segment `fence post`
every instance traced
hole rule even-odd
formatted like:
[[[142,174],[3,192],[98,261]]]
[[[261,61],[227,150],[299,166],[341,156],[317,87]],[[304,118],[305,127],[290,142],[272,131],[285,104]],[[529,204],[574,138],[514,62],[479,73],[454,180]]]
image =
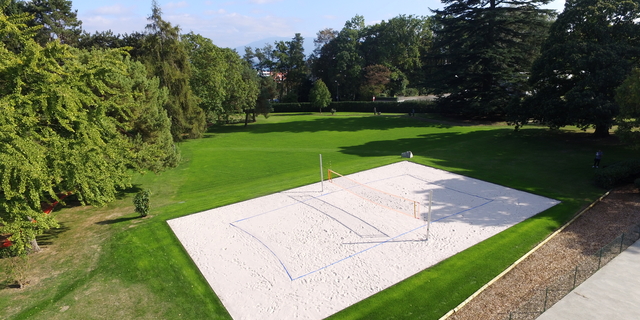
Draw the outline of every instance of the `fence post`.
[[[546,310],[547,301],[548,297],[548,292],[549,288],[547,287],[545,290],[545,297],[543,306],[543,310],[541,314],[545,312]]]
[[[599,270],[601,265],[601,260],[602,256],[603,248],[599,250],[599,261],[598,266],[596,270]]]

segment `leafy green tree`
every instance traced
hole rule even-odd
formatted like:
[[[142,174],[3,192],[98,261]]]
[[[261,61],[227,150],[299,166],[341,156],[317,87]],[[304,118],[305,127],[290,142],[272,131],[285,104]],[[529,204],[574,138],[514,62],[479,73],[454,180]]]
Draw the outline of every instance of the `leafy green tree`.
[[[629,144],[636,149],[640,148],[640,117],[640,69],[635,68],[616,90],[615,99],[616,103],[620,106],[620,112],[617,118],[617,126],[616,135],[623,141]]]
[[[308,61],[311,68],[312,75],[316,78],[322,79],[326,83],[331,83],[336,80],[332,78],[331,69],[334,67],[337,50],[336,42],[334,40],[338,35],[338,31],[329,28],[318,31],[316,37],[313,41],[315,48]]]
[[[170,134],[169,119],[157,102],[167,93],[159,89],[157,80],[148,80],[143,66],[128,59],[125,52],[117,50],[83,52],[56,41],[47,43],[45,48],[34,41],[35,32],[27,27],[22,16],[8,17],[0,12],[0,38],[11,38],[17,50],[8,50],[4,42],[0,42],[0,234],[9,236],[13,245],[7,249],[14,255],[37,249],[36,236],[58,225],[52,214],[43,213],[40,203],[60,199],[60,195],[71,191],[83,204],[102,205],[115,199],[118,189],[130,186],[131,170],[158,170],[177,163],[177,153]]]
[[[317,57],[322,55],[322,49],[336,38],[339,32],[331,28],[326,28],[316,33],[316,39],[314,39],[314,43],[315,47],[314,51],[312,54]]]
[[[256,103],[260,93],[260,82],[259,77],[253,68],[240,59],[235,50],[224,48],[226,53],[235,57],[237,63],[233,65],[234,71],[231,73],[234,77],[235,82],[231,83],[233,85],[230,89],[231,94],[227,103],[230,106],[236,110],[241,111],[245,113],[245,127],[248,123],[249,114],[253,115],[252,121],[256,122]]]
[[[361,96],[369,98],[376,96],[380,96],[386,89],[386,85],[390,83],[391,77],[392,72],[386,66],[382,65],[371,65],[364,68],[364,79],[361,89]]]
[[[152,5],[152,12],[148,19],[149,23],[146,28],[146,33],[142,41],[139,60],[143,61],[149,72],[149,76],[154,76],[159,78],[161,86],[167,88],[169,97],[164,106],[172,122],[171,131],[175,141],[181,141],[186,134],[189,138],[196,138],[201,137],[206,127],[205,113],[198,105],[197,96],[193,93],[189,83],[191,75],[191,66],[188,53],[181,41],[179,27],[174,27],[168,22],[163,20],[161,9],[155,0]]]
[[[317,37],[314,41],[316,48],[309,59],[309,62],[311,66],[311,72],[314,78],[323,80],[326,84],[335,84],[335,87],[330,85],[330,91],[332,91],[332,95],[338,99],[338,92],[332,90],[337,88],[337,70],[336,66],[337,46],[335,39],[338,35],[338,31],[331,29],[325,29],[317,32]]]
[[[353,100],[358,98],[369,100],[373,93],[370,80],[367,78],[365,68],[372,66],[382,66],[391,72],[389,80],[383,88],[376,87],[376,92],[387,92],[391,94],[402,94],[408,84],[412,82],[415,86],[424,87],[424,57],[431,47],[433,40],[433,34],[431,28],[434,20],[430,18],[401,15],[371,26],[365,26],[363,16],[356,16],[345,23],[344,27],[339,32],[331,29],[325,29],[318,32],[315,40],[316,48],[309,60],[313,77],[322,79],[330,87],[337,99]]]
[[[619,111],[619,106],[614,99],[616,89],[630,73],[640,57],[640,26],[637,22],[640,17],[640,9],[637,2],[625,0],[571,0],[566,2],[564,11],[552,25],[549,36],[544,45],[543,52],[533,65],[530,81],[533,87],[533,95],[524,101],[523,105],[512,112],[511,122],[519,126],[532,119],[552,128],[575,125],[583,129],[595,126],[595,136],[607,136]]]
[[[346,96],[348,100],[356,100],[362,78],[362,71],[365,66],[365,61],[361,49],[362,38],[365,27],[365,22],[364,17],[357,15],[347,22],[334,41],[336,42],[336,54],[335,58],[336,62],[333,72],[335,79],[341,89],[340,96]]]
[[[190,84],[194,93],[199,99],[199,105],[206,113],[207,121],[214,122],[230,110],[226,109],[230,93],[227,90],[229,89],[228,76],[230,69],[230,64],[227,63],[226,58],[233,58],[232,55],[225,54],[222,49],[214,45],[212,41],[198,34],[190,33],[182,36],[182,40],[188,54],[191,65],[192,74],[190,78]]]
[[[256,113],[261,114],[267,118],[272,109],[271,106],[271,102],[277,95],[277,88],[275,80],[271,77],[260,77],[260,85],[259,87],[260,91],[257,100],[255,110]]]
[[[410,15],[400,15],[393,18],[368,27],[364,32],[362,47],[362,51],[367,65],[383,65],[390,69],[395,71],[395,79],[401,78],[418,86],[424,86],[424,57],[429,51],[433,42],[432,17],[418,17]],[[402,86],[403,80],[395,84]]]
[[[327,87],[321,79],[318,79],[314,84],[311,90],[310,94],[310,98],[312,106],[318,108],[320,113],[322,113],[322,108],[327,107],[331,102],[331,94]]]
[[[474,116],[498,115],[502,114],[514,95],[525,91],[526,77],[532,62],[538,54],[539,47],[545,36],[552,10],[543,10],[538,7],[549,0],[492,0],[486,1],[464,0],[442,0],[446,7],[441,10],[435,10],[435,40],[431,60],[441,62],[433,67],[429,85],[442,97],[437,101],[442,107],[454,112]]]

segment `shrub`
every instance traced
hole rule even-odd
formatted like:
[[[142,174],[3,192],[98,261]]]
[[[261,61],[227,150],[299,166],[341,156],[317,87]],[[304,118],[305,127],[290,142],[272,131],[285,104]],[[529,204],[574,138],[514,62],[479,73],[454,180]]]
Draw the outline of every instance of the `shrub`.
[[[640,188],[640,178],[638,178],[634,180],[634,185],[638,188]]]
[[[596,171],[595,174],[595,182],[597,186],[608,189],[624,183],[628,183],[637,178],[640,173],[640,160],[629,160],[625,161],[619,162]]]
[[[417,96],[421,93],[420,92],[417,88],[406,88],[403,93],[405,97],[406,96]]]
[[[151,194],[150,190],[144,190],[137,193],[133,200],[135,208],[135,212],[139,213],[142,217],[144,217],[148,215],[150,207],[150,196]]]

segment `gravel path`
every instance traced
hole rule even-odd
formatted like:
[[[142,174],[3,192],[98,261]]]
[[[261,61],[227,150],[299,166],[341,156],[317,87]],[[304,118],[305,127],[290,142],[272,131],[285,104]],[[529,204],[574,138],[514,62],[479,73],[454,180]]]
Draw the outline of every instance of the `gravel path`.
[[[588,257],[592,257],[601,248],[609,243],[632,226],[640,224],[640,194],[634,186],[626,186],[614,190],[606,197],[586,212],[518,265],[459,310],[446,319],[448,320],[477,319],[508,319],[509,313],[515,311],[530,300],[533,295],[544,292],[545,288],[554,284],[557,279],[571,272],[576,266],[584,263]]]

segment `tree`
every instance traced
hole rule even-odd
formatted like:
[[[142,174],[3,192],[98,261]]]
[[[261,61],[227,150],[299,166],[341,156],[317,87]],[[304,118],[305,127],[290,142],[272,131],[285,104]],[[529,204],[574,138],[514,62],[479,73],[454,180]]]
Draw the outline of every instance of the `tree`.
[[[402,77],[413,84],[423,86],[425,81],[423,69],[424,57],[430,49],[433,40],[432,23],[432,18],[401,15],[368,27],[364,31],[362,51],[367,65],[383,65],[396,72],[396,77]]]
[[[315,47],[313,54],[317,57],[322,55],[322,48],[330,43],[338,36],[339,32],[331,28],[326,28],[316,33],[316,39],[314,39],[314,43]]]
[[[260,77],[260,83],[259,87],[260,89],[258,97],[256,103],[255,112],[264,115],[266,118],[272,110],[271,105],[271,101],[276,97],[277,93],[277,89],[275,80],[271,77]]]
[[[320,79],[315,82],[313,87],[310,93],[310,98],[312,106],[317,107],[322,114],[322,108],[327,107],[331,102],[331,94],[327,87],[321,79]]]
[[[440,96],[438,104],[452,112],[475,116],[499,115],[503,113],[513,96],[525,91],[526,75],[534,58],[538,55],[539,47],[545,36],[552,10],[542,10],[537,7],[550,1],[546,0],[486,0],[482,1],[468,0],[442,0],[447,6],[441,10],[435,10],[435,41],[431,59],[441,63],[434,66],[430,84]]]
[[[229,86],[228,83],[233,77],[229,75],[230,69],[226,59],[234,57],[226,57],[222,50],[214,45],[212,41],[198,34],[190,33],[182,36],[182,40],[188,54],[192,72],[189,82],[194,93],[199,99],[199,106],[205,113],[208,122],[214,123],[218,120],[226,113],[230,111],[226,109],[226,103],[230,94],[227,90]]]
[[[297,102],[299,94],[298,90],[308,76],[309,72],[306,62],[303,44],[305,39],[297,32],[291,41],[280,41],[275,43],[274,55],[276,58],[276,71],[282,73],[284,78],[280,90],[280,95],[286,102]]]
[[[311,71],[314,79],[321,79],[326,83],[332,84],[335,83],[337,87],[337,68],[336,64],[337,48],[337,43],[335,40],[339,32],[332,29],[326,29],[318,32],[317,37],[314,41],[316,48],[310,58]],[[334,97],[338,98],[338,92],[333,92]]]
[[[620,106],[620,111],[616,122],[618,127],[615,134],[623,141],[629,144],[636,149],[640,148],[640,132],[637,130],[640,129],[640,69],[635,68],[631,73],[616,90],[615,99],[616,103]]]
[[[119,34],[115,34],[110,30],[98,32],[97,30],[94,34],[90,34],[84,31],[79,37],[78,42],[75,46],[82,49],[97,49],[120,48],[125,46],[123,37]]]
[[[390,79],[392,72],[386,66],[382,65],[371,65],[364,68],[364,81],[361,88],[361,95],[364,97],[371,97],[378,96],[385,91],[386,85],[390,83]]]
[[[162,19],[162,11],[155,0],[152,5],[152,12],[148,19],[149,23],[146,27],[146,33],[141,45],[140,58],[148,69],[150,76],[154,76],[159,78],[161,86],[167,88],[169,97],[164,106],[172,122],[171,131],[175,141],[183,140],[183,135],[193,138],[201,137],[206,127],[205,113],[198,106],[197,97],[193,93],[189,84],[191,72],[188,54],[180,38],[180,27],[174,27],[168,22]]]
[[[76,44],[82,32],[81,26],[83,22],[77,19],[77,10],[72,10],[72,2],[69,0],[33,0],[24,3],[24,10],[28,13],[33,14],[34,18],[30,25],[35,25],[42,26],[35,38],[39,44],[44,45],[48,42],[58,40],[62,43],[72,45]]]
[[[158,81],[146,78],[146,71],[141,64],[130,61],[123,50],[96,50],[89,52],[81,51],[55,41],[42,47],[34,41],[35,32],[27,27],[20,15],[17,19],[0,13],[0,39],[11,38],[17,49],[13,51],[7,49],[4,42],[0,43],[0,235],[9,235],[12,246],[7,249],[12,254],[22,254],[37,249],[36,236],[58,225],[53,215],[42,211],[40,203],[61,200],[61,195],[71,192],[84,204],[102,205],[115,199],[118,190],[130,186],[131,169],[156,171],[177,163],[178,154],[169,131],[169,119],[159,105],[166,93],[158,88]]]
[[[356,100],[362,76],[362,72],[365,62],[361,50],[362,37],[365,26],[364,17],[357,15],[345,23],[345,25],[338,35],[335,40],[336,44],[335,69],[333,70],[334,78],[338,85],[342,88],[341,95],[347,96],[348,100]]]
[[[141,217],[146,217],[148,214],[150,210],[150,201],[151,191],[147,189],[148,190],[143,190],[138,192],[134,197],[133,201],[135,209],[135,212],[139,213]]]
[[[614,101],[615,91],[629,74],[640,57],[640,26],[637,22],[640,17],[640,10],[637,2],[625,0],[572,0],[566,2],[564,11],[552,25],[549,36],[544,45],[543,52],[533,65],[530,82],[533,87],[533,95],[527,98],[521,106],[514,111],[510,119],[517,127],[532,119],[552,128],[575,125],[583,129],[595,126],[595,136],[607,136],[619,111],[619,105]]]

